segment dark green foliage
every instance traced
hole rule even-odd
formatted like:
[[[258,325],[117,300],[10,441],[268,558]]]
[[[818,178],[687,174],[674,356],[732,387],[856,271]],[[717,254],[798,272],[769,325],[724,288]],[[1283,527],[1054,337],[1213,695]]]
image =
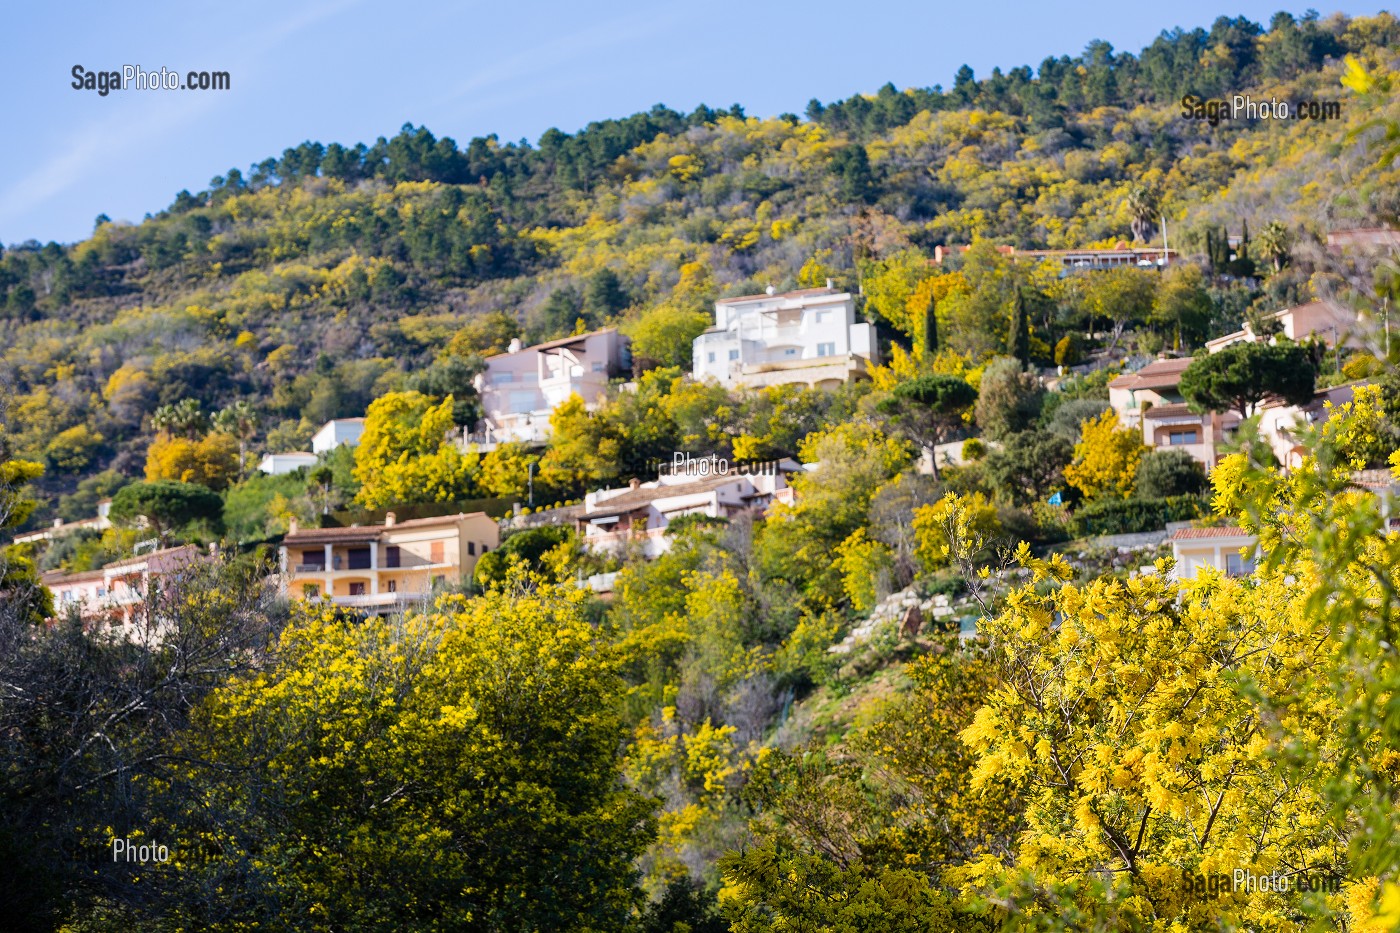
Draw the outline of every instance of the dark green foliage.
[[[219,495],[203,485],[166,480],[133,483],[116,492],[111,505],[110,518],[116,524],[133,524],[144,517],[158,536],[179,531],[194,522],[206,521],[216,526],[220,523],[223,503]]]
[[[659,899],[648,904],[628,933],[721,933],[728,933],[730,924],[720,916],[716,896],[688,877],[674,879],[666,888]]]
[[[450,356],[439,360],[410,377],[406,382],[406,387],[437,399],[452,396],[454,401],[453,410],[453,422],[460,427],[468,427],[474,425],[479,414],[474,378],[485,368],[479,357],[464,358],[459,356]]]
[[[1073,442],[1062,435],[1045,431],[1029,430],[1011,434],[1004,439],[1001,448],[989,450],[981,465],[985,477],[1001,499],[1016,505],[1026,505],[1046,498],[1054,489],[1063,484],[1063,470],[1073,460]]]
[[[1072,525],[1076,537],[1135,533],[1162,530],[1168,522],[1187,521],[1202,517],[1210,512],[1209,502],[1203,497],[1185,495],[1167,498],[1102,499],[1085,505],[1074,514]]]
[[[1046,394],[1033,374],[1024,372],[1020,361],[1002,356],[986,366],[982,377],[976,407],[976,421],[986,435],[993,440],[999,440],[1019,431],[1027,430],[1036,422]]]
[[[532,570],[538,572],[543,569],[541,560],[546,552],[574,540],[575,536],[572,528],[564,525],[547,525],[523,530],[510,535],[497,549],[481,557],[475,568],[475,581],[479,586],[487,587],[505,582],[508,568],[518,562],[523,563]]]
[[[1185,451],[1166,448],[1152,450],[1140,461],[1136,475],[1135,492],[1140,498],[1149,499],[1199,495],[1206,489],[1207,481],[1205,471],[1202,464]]]
[[[1068,398],[1059,393],[1052,393],[1047,396],[1046,410],[1050,409],[1050,401],[1055,400],[1054,407],[1047,418],[1041,416],[1046,430],[1074,443],[1080,439],[1082,423],[1097,417],[1110,406],[1107,401],[1087,398]]]
[[[1290,343],[1275,344],[1244,342],[1229,345],[1218,352],[1199,357],[1181,374],[1180,391],[1196,409],[1216,412],[1237,411],[1244,417],[1253,416],[1262,402],[1273,400],[1295,405],[1307,404],[1313,397],[1316,372],[1314,364],[1305,347]]]
[[[839,180],[839,193],[843,199],[858,202],[867,202],[873,197],[873,181],[868,157],[864,147],[860,145],[851,145],[837,151],[830,163],[831,171]]]

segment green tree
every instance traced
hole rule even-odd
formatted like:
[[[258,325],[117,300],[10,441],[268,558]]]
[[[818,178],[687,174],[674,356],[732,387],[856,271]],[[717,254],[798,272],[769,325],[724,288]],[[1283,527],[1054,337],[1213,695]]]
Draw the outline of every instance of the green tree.
[[[1242,342],[1227,346],[1218,352],[1197,357],[1182,374],[1179,388],[1182,394],[1196,409],[1216,412],[1237,411],[1245,418],[1253,416],[1260,405],[1269,400],[1295,405],[1307,404],[1313,397],[1316,372],[1311,356],[1304,347],[1291,343],[1278,344]]]
[[[618,715],[622,691],[615,661],[582,615],[582,593],[546,586],[533,595],[444,600],[433,611],[400,619],[352,619],[308,608],[282,633],[276,662],[255,677],[241,678],[211,697],[185,753],[210,766],[197,771],[192,805],[172,829],[181,838],[207,840],[181,867],[170,913],[186,927],[220,931],[298,922],[303,929],[609,930],[622,928],[637,902],[634,861],[652,837],[651,803],[619,782],[623,727]]]
[[[1030,430],[1012,434],[1005,438],[1000,448],[989,451],[983,461],[982,468],[999,493],[1004,492],[1013,505],[1024,505],[1040,501],[1064,481],[1063,471],[1071,462],[1073,455],[1073,444],[1063,436],[1046,431]]]
[[[676,366],[686,370],[691,369],[694,340],[711,324],[712,317],[702,311],[678,309],[667,305],[661,305],[645,312],[629,329],[635,370],[642,371],[655,368]]]
[[[938,475],[936,447],[964,424],[964,417],[977,401],[977,391],[965,381],[953,376],[929,373],[896,385],[889,397],[880,403],[880,410],[890,416],[899,429],[923,449],[928,451],[933,462],[934,477]]]
[[[38,568],[28,550],[12,546],[0,547],[0,632],[8,622],[23,628],[40,623],[54,614],[51,594],[39,584]],[[26,494],[24,487],[44,474],[42,465],[31,461],[0,460],[0,531],[24,525],[38,504]],[[7,639],[3,643],[9,646],[13,639]]]
[[[1001,356],[986,366],[980,382],[975,410],[976,421],[986,435],[993,440],[1000,440],[1016,432],[1029,429],[1037,420],[1044,400],[1044,391],[1035,375],[1025,372],[1017,360]]]
[[[1204,466],[1186,451],[1169,449],[1156,449],[1143,456],[1137,467],[1134,494],[1142,498],[1163,498],[1187,495],[1198,495],[1205,489],[1207,481]]]
[[[241,480],[246,474],[247,446],[256,435],[261,425],[261,416],[251,403],[246,400],[238,400],[216,413],[212,420],[213,427],[218,431],[229,435],[237,439],[239,447],[238,475]]]
[[[144,519],[159,538],[176,532],[193,522],[206,521],[216,528],[219,524],[223,503],[219,495],[204,485],[166,480],[138,482],[124,487],[113,496],[109,514],[114,523],[131,526]]]
[[[193,398],[183,398],[179,402],[162,405],[150,416],[153,429],[175,436],[181,436],[190,440],[195,440],[210,427],[209,420],[202,410],[198,401]]]
[[[1290,256],[1291,236],[1288,229],[1282,222],[1275,220],[1268,223],[1260,233],[1257,241],[1260,255],[1271,263],[1275,273],[1280,272]]]
[[[1149,242],[1153,227],[1157,220],[1159,211],[1158,202],[1159,198],[1155,189],[1149,185],[1137,184],[1130,190],[1126,200],[1126,205],[1129,212],[1132,237],[1135,242],[1144,243]]]
[[[590,278],[584,291],[583,306],[584,313],[590,322],[603,322],[617,314],[629,305],[630,300],[617,274],[612,269],[604,268],[594,273]]]

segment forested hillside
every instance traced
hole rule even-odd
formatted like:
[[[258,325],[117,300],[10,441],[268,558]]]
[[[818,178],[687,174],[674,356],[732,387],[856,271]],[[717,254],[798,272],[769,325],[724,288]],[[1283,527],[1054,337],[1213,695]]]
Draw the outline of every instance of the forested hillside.
[[[308,143],[214,181],[134,226],[100,217],[91,238],[72,245],[9,244],[0,259],[0,534],[88,518],[110,496],[110,527],[67,526],[0,549],[0,922],[24,931],[607,931],[653,933],[1400,928],[1400,545],[1389,503],[1400,484],[1400,344],[1381,328],[1400,293],[1400,273],[1367,235],[1332,249],[1329,231],[1395,223],[1400,212],[1400,21],[1278,14],[1266,28],[1239,18],[1164,35],[1136,55],[1093,42],[1082,54],[921,90],[884,89],[773,118],[663,108],[522,144],[451,140],[411,126],[370,146]],[[823,286],[832,279],[875,326],[881,357],[835,388],[726,386],[687,378],[692,343],[723,296]],[[587,406],[577,394],[554,407],[545,444],[458,445],[479,414],[473,378],[516,337],[533,342],[604,326],[629,334],[634,368]],[[526,502],[545,507],[655,474],[675,454],[799,462],[733,505],[631,515],[610,549],[562,509],[523,509],[500,523],[455,513]],[[1237,341],[1209,355],[1204,341],[1242,327],[1277,337],[1276,310],[1311,303],[1351,314],[1354,334]],[[1160,246],[1164,231],[1176,261],[1079,270],[1007,249]],[[362,437],[274,476],[254,469],[260,453],[302,449],[325,419],[365,415]],[[1212,120],[1203,105],[1239,93],[1315,108],[1319,120]],[[1159,396],[1109,406],[1109,381],[1156,358]],[[1164,527],[1178,522],[1215,556],[1178,574]],[[415,556],[378,534],[428,534],[413,509],[445,530]],[[1190,429],[1149,437],[1142,427],[1156,403]],[[117,860],[117,844],[169,848],[168,857]],[[423,589],[398,584],[409,556]]]
[[[1208,229],[1240,236],[1280,223],[1298,254],[1331,227],[1372,224],[1400,211],[1400,169],[1378,166],[1349,134],[1376,115],[1341,86],[1343,55],[1374,65],[1393,52],[1400,36],[1394,17],[1296,19],[1281,13],[1267,26],[1222,17],[1209,29],[1168,31],[1136,55],[1093,42],[1084,52],[977,78],[962,68],[947,89],[880,90],[773,118],[746,117],[739,108],[681,113],[663,107],[568,134],[551,129],[533,146],[477,137],[463,146],[414,126],[369,145],[304,143],[245,170],[232,169],[136,225],[99,220],[92,237],[75,245],[8,244],[0,261],[0,338],[6,451],[47,465],[37,522],[47,519],[83,477],[140,475],[157,407],[193,398],[209,413],[244,399],[257,411],[250,450],[298,449],[325,418],[363,414],[370,399],[408,385],[469,396],[470,361],[518,333],[532,341],[616,321],[634,336],[640,365],[687,365],[689,344],[715,297],[785,287],[830,276],[851,287],[868,281],[881,263],[916,264],[936,245],[983,238],[1024,248],[1110,245],[1139,235],[1160,242],[1156,213],[1165,213],[1172,247],[1204,254]],[[1299,102],[1342,100],[1341,121],[1208,121],[1183,118],[1181,96],[1217,97],[1238,92]],[[1306,291],[1308,270],[1272,293],[1217,294],[1207,327],[1217,333],[1237,327],[1250,301],[1265,305]],[[1041,357],[1081,321],[1045,307],[1032,335]],[[944,329],[953,349],[980,354],[989,342],[972,313]],[[882,334],[909,343],[914,328],[900,310],[874,296],[866,311],[886,325]],[[94,498],[87,494],[65,511],[80,518]]]

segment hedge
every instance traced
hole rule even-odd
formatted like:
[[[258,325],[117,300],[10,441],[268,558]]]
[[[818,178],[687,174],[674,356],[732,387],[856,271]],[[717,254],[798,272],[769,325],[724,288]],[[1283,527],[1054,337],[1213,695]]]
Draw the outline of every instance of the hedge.
[[[1072,524],[1076,537],[1147,532],[1163,529],[1168,522],[1186,521],[1198,518],[1209,513],[1209,501],[1203,496],[1184,495],[1162,498],[1120,499],[1102,500],[1086,504],[1074,514]]]

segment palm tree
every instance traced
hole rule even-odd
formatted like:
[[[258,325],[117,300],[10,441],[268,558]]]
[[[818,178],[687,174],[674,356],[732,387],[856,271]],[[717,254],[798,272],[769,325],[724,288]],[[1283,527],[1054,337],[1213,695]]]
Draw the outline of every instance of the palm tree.
[[[260,425],[260,417],[252,405],[247,400],[238,400],[218,412],[213,419],[214,426],[220,431],[236,437],[239,442],[239,475],[241,480],[245,472],[247,443],[255,436]]]
[[[152,428],[173,435],[181,435],[192,440],[208,428],[208,419],[202,411],[197,400],[190,398],[184,398],[177,403],[164,405],[156,409],[151,418]]]
[[[1126,203],[1129,210],[1132,235],[1136,242],[1147,242],[1151,227],[1158,215],[1158,200],[1156,192],[1149,186],[1140,184],[1132,188],[1127,196]]]
[[[1261,255],[1272,262],[1274,272],[1279,272],[1289,257],[1290,235],[1285,225],[1278,221],[1271,221],[1258,235],[1257,242]]]

